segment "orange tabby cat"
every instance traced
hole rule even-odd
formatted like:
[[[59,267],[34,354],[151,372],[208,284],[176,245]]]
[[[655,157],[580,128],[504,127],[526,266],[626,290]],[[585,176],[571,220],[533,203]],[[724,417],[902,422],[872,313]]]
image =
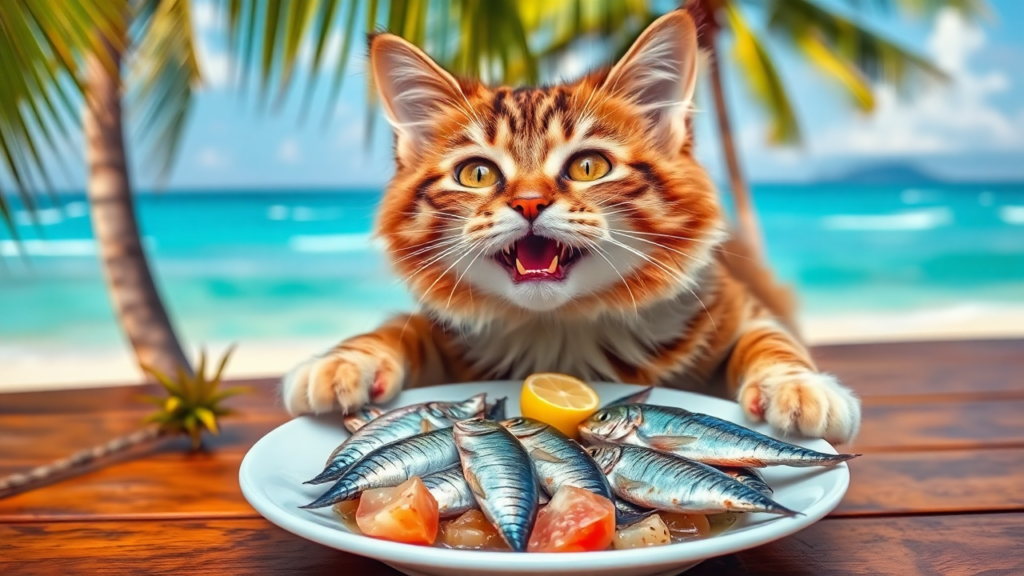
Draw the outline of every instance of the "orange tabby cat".
[[[765,419],[781,431],[848,442],[856,433],[861,413],[857,397],[833,377],[817,371],[807,351],[789,330],[776,294],[766,289],[764,271],[735,255],[739,248],[724,249],[725,225],[714,187],[692,155],[689,112],[697,74],[698,51],[694,23],[685,11],[672,12],[652,24],[617,65],[572,84],[541,88],[493,88],[454,78],[413,45],[392,34],[375,35],[370,44],[371,70],[396,138],[396,173],[384,196],[377,227],[393,266],[419,301],[420,312],[392,320],[371,333],[353,337],[292,370],[283,381],[284,404],[291,413],[349,410],[371,401],[386,401],[404,387],[483,379],[519,379],[537,371],[557,371],[589,379],[684,387],[736,398],[752,420]]]

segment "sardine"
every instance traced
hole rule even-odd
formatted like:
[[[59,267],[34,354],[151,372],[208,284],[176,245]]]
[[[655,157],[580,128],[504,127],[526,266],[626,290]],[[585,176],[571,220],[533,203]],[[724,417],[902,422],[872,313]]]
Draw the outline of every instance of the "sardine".
[[[606,445],[590,447],[588,452],[608,476],[613,490],[617,496],[642,507],[675,512],[702,513],[706,514],[730,511],[761,512],[791,516],[798,514],[711,466],[648,448],[628,445]]]
[[[526,450],[515,437],[497,422],[477,418],[458,422],[454,425],[454,435],[464,475],[482,511],[514,551],[525,551],[537,515],[539,486],[533,466]]]
[[[601,408],[607,408],[624,405],[635,404],[641,404],[646,403],[655,387],[651,386],[643,389],[638,392],[623,396],[606,404]]]
[[[766,483],[760,472],[753,468],[731,467],[717,467],[722,471],[736,479],[745,485],[757,491],[766,496],[771,497],[775,491]]]
[[[611,501],[614,500],[610,486],[602,471],[588,454],[583,447],[554,428],[542,422],[526,418],[514,418],[500,423],[513,434],[526,449],[533,463],[540,485],[548,495],[553,496],[561,486],[567,485],[590,491]]]
[[[328,459],[325,469],[306,484],[319,484],[338,479],[353,465],[366,455],[383,446],[392,442],[436,429],[450,427],[455,421],[479,415],[484,410],[486,394],[478,394],[464,401],[458,402],[432,402],[413,405],[390,411],[371,421],[354,433],[333,451]]]
[[[658,510],[640,507],[615,495],[614,502],[616,510],[616,523],[617,527],[623,527],[632,525],[644,519],[657,512]]]
[[[385,411],[378,407],[367,405],[357,410],[353,413],[343,417],[343,425],[350,434],[355,432],[364,426],[369,422],[383,415]]]
[[[445,469],[457,463],[459,459],[451,428],[443,428],[393,442],[370,453],[346,471],[328,491],[311,503],[300,507],[308,509],[324,507],[355,498],[368,489],[396,486],[414,476],[422,477]]]
[[[856,457],[860,454],[826,454],[781,441],[725,420],[705,414],[694,413],[679,408],[642,404],[634,404],[601,409],[578,426],[581,436],[588,445],[605,442],[644,446],[717,466],[761,467],[779,465],[795,467],[831,466]]]
[[[487,420],[501,421],[506,419],[506,409],[507,397],[501,397],[503,398],[496,399],[494,403],[487,407],[485,417]]]
[[[422,477],[422,481],[437,502],[440,517],[445,518],[457,516],[470,510],[479,508],[475,498],[463,475],[461,465],[457,463],[441,471]]]

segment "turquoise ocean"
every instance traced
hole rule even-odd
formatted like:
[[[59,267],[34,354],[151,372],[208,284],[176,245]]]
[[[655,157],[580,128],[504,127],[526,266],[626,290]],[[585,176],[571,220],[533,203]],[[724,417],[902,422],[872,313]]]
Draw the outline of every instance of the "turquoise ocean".
[[[191,343],[300,338],[339,337],[370,328],[385,315],[411,308],[415,304],[387,269],[369,234],[380,190],[312,191],[296,190],[198,191],[138,194],[138,217],[157,280],[180,333]],[[931,184],[916,186],[871,186],[847,184],[756,185],[754,193],[773,267],[782,279],[795,285],[807,314],[880,313],[948,307],[965,303],[1024,305],[1024,184]],[[85,198],[80,194],[63,194],[42,203],[35,224],[25,209],[14,202],[13,214],[22,243],[20,250],[7,229],[0,229],[0,344],[101,344],[121,342],[96,257]]]

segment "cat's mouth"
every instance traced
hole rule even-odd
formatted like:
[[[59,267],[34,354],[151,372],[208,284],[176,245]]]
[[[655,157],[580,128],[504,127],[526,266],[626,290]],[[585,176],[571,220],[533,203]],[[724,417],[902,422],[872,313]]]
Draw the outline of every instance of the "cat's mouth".
[[[510,244],[494,256],[495,260],[508,270],[514,282],[541,281],[559,281],[565,278],[570,267],[586,253],[581,249],[565,245],[552,239],[532,234],[529,234]]]

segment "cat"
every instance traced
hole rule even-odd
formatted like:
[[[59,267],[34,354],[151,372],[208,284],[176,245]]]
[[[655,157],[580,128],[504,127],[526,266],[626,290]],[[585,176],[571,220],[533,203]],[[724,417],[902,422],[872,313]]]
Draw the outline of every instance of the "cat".
[[[327,352],[302,363],[283,378],[284,407],[292,414],[355,409],[367,402],[385,402],[404,388],[441,383],[493,379],[521,379],[533,372],[561,372],[587,379],[679,387],[735,398],[752,421],[766,420],[779,431],[847,443],[857,434],[860,418],[859,399],[832,376],[820,372],[789,325],[787,304],[765,270],[747,256],[742,243],[728,240],[722,209],[706,171],[694,160],[690,116],[699,58],[695,25],[686,11],[673,11],[652,23],[616,65],[569,84],[538,88],[493,88],[453,77],[414,45],[386,32],[370,38],[370,70],[395,136],[396,172],[384,195],[376,227],[392,266],[419,302],[419,312],[392,319],[370,333],[349,338]]]

